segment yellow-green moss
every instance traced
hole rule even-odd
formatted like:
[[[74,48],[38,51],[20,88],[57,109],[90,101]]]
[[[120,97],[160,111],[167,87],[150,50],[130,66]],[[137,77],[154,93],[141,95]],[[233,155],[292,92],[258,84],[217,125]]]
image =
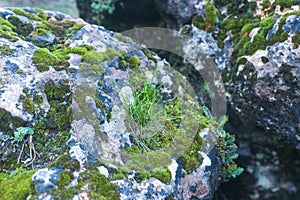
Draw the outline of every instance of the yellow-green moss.
[[[109,48],[104,52],[91,51],[87,53],[82,56],[82,61],[91,64],[98,64],[103,61],[111,59],[120,55],[118,52],[113,49]]]
[[[43,19],[38,16],[34,14],[23,10],[19,8],[13,8],[12,10],[15,14],[27,17],[29,19],[37,21],[43,21]]]
[[[31,114],[35,112],[35,106],[32,98],[28,97],[20,96],[20,103],[21,101],[23,105],[23,109],[27,112]]]
[[[205,28],[207,32],[211,32],[213,31],[215,26],[218,22],[218,9],[212,4],[207,4],[206,7],[205,15],[206,19],[205,21],[206,27],[207,28]]]
[[[292,41],[294,44],[293,48],[298,48],[300,44],[300,33],[298,30],[292,38]]]
[[[33,63],[37,66],[37,68],[40,72],[44,72],[49,70],[50,66],[54,66],[54,65],[58,64],[59,61],[57,57],[51,53],[48,49],[44,48],[42,48],[35,50],[35,51],[32,58]]]
[[[12,42],[14,42],[18,41],[17,34],[17,33],[10,31],[5,31],[0,29],[0,37],[7,39]]]
[[[3,26],[11,27],[9,28],[13,29],[16,27],[14,26],[10,23],[10,22],[6,20],[1,17],[0,18],[0,24],[1,28]]]
[[[205,30],[205,26],[206,27],[204,19],[201,17],[203,16],[197,15],[195,16],[194,16],[192,20],[192,24],[199,29]]]
[[[103,75],[105,71],[104,71],[103,67],[97,64],[82,63],[79,67],[80,67],[80,71],[82,72],[84,76],[101,76]]]
[[[282,12],[285,8],[289,8],[293,5],[292,0],[276,0],[274,4],[276,5],[280,5],[280,9]]]
[[[199,152],[201,150],[201,146],[203,142],[203,139],[198,135],[200,134],[196,134],[194,141],[190,146],[184,153],[181,157],[180,159],[182,163],[185,170],[189,173],[191,173],[197,168],[201,165],[202,161],[200,160],[198,150]]]
[[[7,45],[2,45],[4,46],[0,46],[0,54],[9,55],[11,55],[13,53],[13,49],[12,49]]]
[[[141,172],[135,175],[135,179],[138,183],[149,179],[150,177],[150,173],[146,171],[142,171],[144,172]]]
[[[46,14],[45,13],[42,9],[38,8],[34,8],[37,12],[38,10],[38,17],[39,17],[43,20],[47,20],[48,19],[48,15]]]
[[[6,173],[0,173],[0,184],[4,179],[5,181],[8,177],[8,174]]]
[[[31,171],[26,171],[20,172],[20,173],[9,178],[3,179],[0,183],[1,190],[0,191],[0,196],[2,200],[22,199],[26,199],[29,195],[34,193],[34,185],[32,181],[32,175],[38,170],[29,170]]]
[[[140,64],[139,58],[138,57],[134,55],[135,56],[131,56],[128,61],[130,67],[133,68],[138,67]]]
[[[148,49],[143,49],[144,54],[145,54],[148,59],[154,61],[156,64],[157,62],[157,60]]]
[[[171,173],[168,168],[157,168],[151,171],[151,176],[157,179],[166,184],[169,183],[172,177]]]
[[[75,23],[72,27],[72,31],[75,32],[81,29],[81,28],[85,26],[85,24]]]
[[[125,68],[127,64],[125,60],[120,60],[119,65],[121,68]]]
[[[115,200],[120,199],[120,194],[118,190],[118,187],[112,183],[110,183],[106,177],[99,172],[95,170],[87,170],[79,175],[78,182],[78,186],[77,184],[76,188],[80,188],[85,185],[88,184],[88,192],[87,190],[89,197],[90,197],[94,199],[100,199]]]
[[[124,179],[124,173],[120,171],[115,171],[117,172],[112,173],[112,179],[115,180],[120,180]]]
[[[14,16],[10,16],[8,19],[8,21],[16,27],[12,30],[20,35],[24,36],[28,36],[34,29],[32,23],[23,23],[18,17]]]

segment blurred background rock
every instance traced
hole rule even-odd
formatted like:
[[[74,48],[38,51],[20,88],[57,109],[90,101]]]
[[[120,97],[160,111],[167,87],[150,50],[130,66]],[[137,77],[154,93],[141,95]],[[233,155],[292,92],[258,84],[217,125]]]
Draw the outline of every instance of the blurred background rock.
[[[75,18],[79,16],[78,10],[76,6],[76,1],[74,0],[8,0],[10,1],[4,0],[0,0],[0,7],[28,7],[26,6],[33,7],[38,7],[47,10],[59,11],[70,15]]]

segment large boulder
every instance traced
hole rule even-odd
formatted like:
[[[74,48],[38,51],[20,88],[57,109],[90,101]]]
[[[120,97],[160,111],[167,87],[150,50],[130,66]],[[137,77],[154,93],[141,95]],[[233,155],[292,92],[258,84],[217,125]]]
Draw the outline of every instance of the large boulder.
[[[184,47],[192,51],[187,51],[186,58],[194,51],[200,51],[211,56],[222,74],[223,81],[227,92],[229,122],[225,129],[236,134],[240,156],[238,163],[245,168],[245,172],[236,182],[225,184],[216,196],[221,198],[225,194],[228,199],[239,199],[243,198],[256,199],[288,199],[299,198],[299,179],[294,177],[299,175],[299,158],[299,149],[300,145],[299,134],[299,111],[300,106],[299,89],[300,84],[299,79],[299,7],[295,1],[276,1],[267,3],[251,1],[213,1],[216,3],[204,5],[197,15],[193,17],[192,25],[185,25],[181,30],[189,34],[194,42]],[[209,96],[214,94],[205,85],[195,70],[188,65],[182,64],[177,68],[188,76],[198,96],[209,106],[210,102]],[[214,7],[218,12],[208,12],[207,7]],[[238,188],[238,193],[233,192],[232,188]]]
[[[151,198],[162,199],[170,197],[178,199],[188,199],[192,198],[211,199],[221,180],[234,177],[243,171],[232,162],[237,156],[233,137],[221,130],[224,121],[218,122],[210,116],[208,108],[202,109],[191,86],[182,75],[174,70],[170,70],[168,63],[155,54],[146,49],[138,49],[130,39],[107,30],[103,27],[89,24],[83,21],[58,12],[53,12],[30,8],[0,8],[0,68],[1,72],[0,87],[0,142],[1,146],[0,197],[6,199],[23,199],[27,198],[42,199],[106,199],[142,199]]]

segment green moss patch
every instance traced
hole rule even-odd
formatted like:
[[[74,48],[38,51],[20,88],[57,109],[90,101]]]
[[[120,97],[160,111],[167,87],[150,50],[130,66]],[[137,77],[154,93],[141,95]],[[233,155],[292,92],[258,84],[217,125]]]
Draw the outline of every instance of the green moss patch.
[[[0,193],[1,199],[5,200],[20,199],[26,199],[29,195],[34,193],[34,185],[31,179],[36,170],[32,170],[28,171],[23,171],[19,173],[8,178],[5,178],[0,181],[0,186],[1,188]]]
[[[213,31],[215,26],[218,22],[218,11],[216,7],[212,4],[207,4],[206,7],[205,15],[206,19],[205,23],[206,25],[206,29],[204,29],[208,32],[212,32]]]
[[[88,192],[89,196],[90,197],[94,199],[102,199],[113,200],[120,199],[120,194],[117,186],[109,182],[107,178],[99,172],[95,170],[90,170],[84,172],[80,174],[78,182],[79,182],[76,188],[80,188],[86,186],[88,186],[88,190],[85,192]]]
[[[0,46],[0,54],[9,55],[11,55],[13,53],[13,49],[12,49],[7,45],[2,45],[4,46]]]
[[[128,61],[130,67],[133,68],[138,67],[140,64],[140,62],[137,56],[133,55],[135,56],[131,56]]]
[[[45,48],[40,48],[42,49],[37,49],[34,53],[32,58],[33,62],[37,67],[37,68],[40,72],[44,72],[50,69],[48,68],[51,66],[57,65],[59,62],[58,58],[54,55],[47,49]]]
[[[172,178],[171,173],[168,169],[169,168],[158,168],[151,171],[151,176],[157,179],[166,184],[170,182],[171,178]]]

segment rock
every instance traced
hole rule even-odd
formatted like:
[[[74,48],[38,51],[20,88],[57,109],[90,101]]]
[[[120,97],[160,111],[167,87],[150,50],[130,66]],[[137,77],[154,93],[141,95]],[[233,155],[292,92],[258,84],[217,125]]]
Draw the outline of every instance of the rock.
[[[145,49],[139,49],[127,38],[108,30],[101,26],[91,25],[78,19],[73,19],[65,14],[30,8],[9,8],[0,10],[0,28],[0,46],[7,50],[0,54],[1,65],[0,100],[1,123],[0,132],[1,152],[1,170],[10,172],[24,162],[24,172],[20,172],[20,176],[27,171],[36,175],[23,178],[30,186],[31,177],[36,187],[29,188],[24,196],[36,199],[101,199],[109,197],[113,199],[152,198],[164,199],[170,197],[188,199],[195,195],[201,195],[205,199],[211,199],[218,185],[218,180],[221,175],[221,162],[214,144],[218,134],[223,133],[219,122],[209,116],[204,115],[191,86],[180,73],[170,70],[168,63],[155,54]],[[33,135],[24,135],[22,140],[18,142],[14,138],[14,131],[19,127],[28,127],[35,131]],[[31,28],[24,32],[16,32],[16,26],[7,21],[11,17],[15,17],[15,22],[23,21],[22,25],[31,23]],[[19,191],[12,193],[4,186],[0,196],[17,195]],[[189,186],[202,189],[200,194],[192,188],[190,192],[185,192]],[[1,186],[13,179],[8,178],[1,182]],[[150,104],[149,110],[138,106]],[[19,196],[8,196],[12,199],[18,199]],[[47,44],[43,40],[39,36],[45,37]],[[144,115],[136,117],[140,112]],[[203,124],[199,124],[200,118]],[[219,124],[215,128],[213,124]]]
[[[162,0],[164,1],[155,0],[156,5],[159,12],[165,21],[167,25],[167,27],[172,29],[176,28],[177,29],[181,27],[183,25],[191,21],[194,16],[200,13],[200,11],[203,11],[204,3],[202,0],[180,0],[182,1],[176,0]]]
[[[258,50],[252,55],[247,55],[240,57],[246,61],[242,64],[235,65],[237,70],[230,82],[226,83],[231,94],[231,104],[243,119],[245,123],[251,123],[251,121],[263,129],[267,132],[275,134],[281,139],[288,141],[293,144],[296,148],[300,148],[300,129],[299,122],[300,118],[299,113],[300,104],[298,91],[300,83],[299,78],[300,73],[299,70],[300,51],[299,46],[295,43],[293,38],[299,37],[295,31],[295,27],[291,26],[289,21],[297,21],[297,17],[292,15],[286,19],[286,23],[282,26],[284,30],[288,30],[289,34],[286,40],[271,45],[267,45],[264,50]],[[269,33],[273,31],[273,27]],[[277,32],[282,31],[277,29]],[[233,91],[239,91],[238,93]]]
[[[136,27],[145,27],[149,26],[153,27],[158,26],[164,22],[161,17],[156,8],[156,3],[152,0],[146,0],[142,1],[136,0],[117,0],[100,2],[98,3],[94,1],[87,1],[77,0],[77,8],[79,9],[80,17],[86,21],[90,23],[100,24],[104,26],[108,29],[120,32],[132,29]]]
[[[61,169],[52,168],[46,169],[48,168],[45,168],[38,171],[33,175],[32,180],[34,182],[35,186],[35,191],[39,193],[43,193],[47,192],[52,189],[55,188],[58,181],[60,179]]]

